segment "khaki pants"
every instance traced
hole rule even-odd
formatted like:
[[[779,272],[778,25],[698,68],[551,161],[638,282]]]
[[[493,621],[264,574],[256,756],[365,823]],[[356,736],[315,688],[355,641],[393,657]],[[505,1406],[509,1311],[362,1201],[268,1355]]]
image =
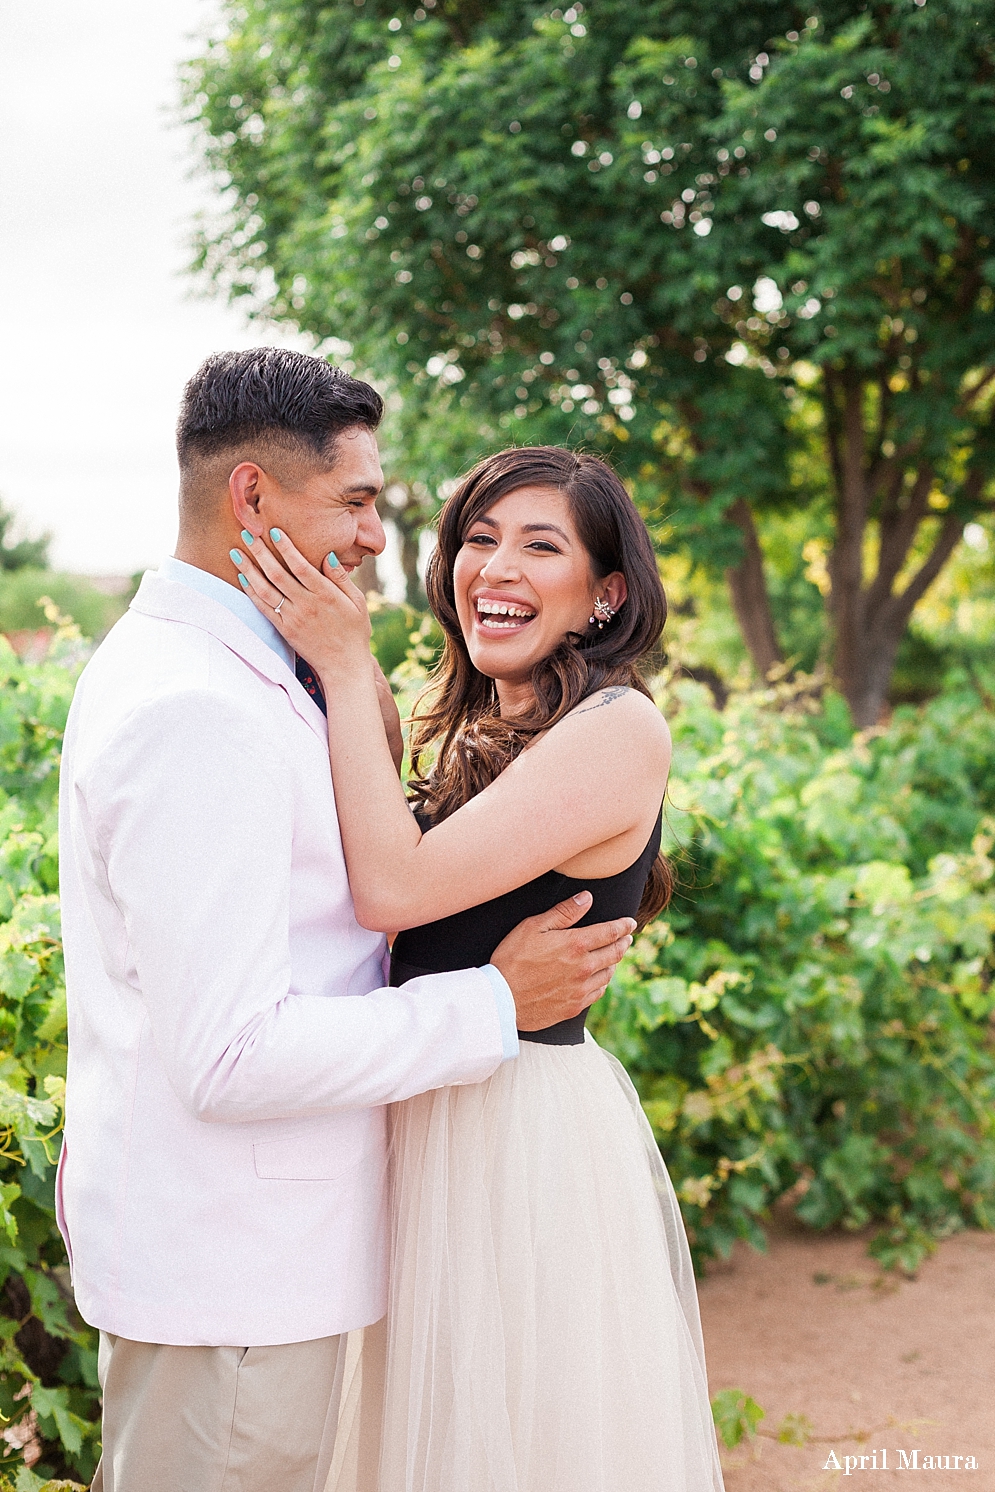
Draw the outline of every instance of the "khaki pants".
[[[323,1492],[332,1459],[346,1351],[345,1336],[277,1346],[243,1348],[175,1346],[141,1343],[101,1332],[98,1373],[103,1394],[103,1453],[92,1484],[92,1492]]]

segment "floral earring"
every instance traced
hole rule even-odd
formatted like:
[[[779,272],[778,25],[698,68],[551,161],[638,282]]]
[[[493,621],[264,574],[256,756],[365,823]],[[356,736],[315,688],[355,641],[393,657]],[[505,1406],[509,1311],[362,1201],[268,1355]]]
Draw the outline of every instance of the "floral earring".
[[[599,596],[595,600],[593,609],[594,613],[589,620],[591,625],[597,624],[599,631],[603,630],[606,622],[610,622],[616,614],[616,610],[612,608],[608,601]]]

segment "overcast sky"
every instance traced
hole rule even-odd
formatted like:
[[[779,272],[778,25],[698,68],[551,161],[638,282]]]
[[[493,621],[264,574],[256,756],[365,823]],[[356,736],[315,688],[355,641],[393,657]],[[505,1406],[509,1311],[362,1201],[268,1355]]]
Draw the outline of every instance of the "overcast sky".
[[[175,538],[175,468],[172,433],[182,383],[211,350],[283,339],[271,329],[249,328],[240,313],[215,300],[198,299],[184,270],[194,213],[211,200],[208,182],[189,179],[194,156],[189,138],[176,124],[178,63],[195,45],[190,39],[217,15],[213,0],[0,0],[0,496],[18,510],[28,531],[52,530],[54,563],[60,568],[97,574],[132,573],[171,551]]]

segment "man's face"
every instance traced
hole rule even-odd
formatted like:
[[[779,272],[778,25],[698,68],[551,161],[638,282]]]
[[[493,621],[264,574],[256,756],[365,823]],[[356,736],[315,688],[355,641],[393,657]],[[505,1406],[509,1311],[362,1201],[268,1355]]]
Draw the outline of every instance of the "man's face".
[[[337,437],[335,462],[331,469],[308,476],[292,489],[271,480],[260,491],[257,510],[267,542],[270,529],[274,527],[286,532],[306,558],[318,569],[329,552],[333,550],[343,568],[352,572],[367,556],[380,554],[385,546],[385,533],[374,503],[384,483],[374,432],[361,425],[344,431]]]

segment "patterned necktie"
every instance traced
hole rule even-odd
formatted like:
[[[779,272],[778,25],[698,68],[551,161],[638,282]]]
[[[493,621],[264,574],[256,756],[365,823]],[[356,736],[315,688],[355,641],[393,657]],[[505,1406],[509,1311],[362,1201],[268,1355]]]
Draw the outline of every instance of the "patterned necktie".
[[[295,668],[296,677],[309,695],[313,698],[323,714],[327,716],[327,710],[325,698],[320,684],[311,666],[302,657],[297,656]]]

